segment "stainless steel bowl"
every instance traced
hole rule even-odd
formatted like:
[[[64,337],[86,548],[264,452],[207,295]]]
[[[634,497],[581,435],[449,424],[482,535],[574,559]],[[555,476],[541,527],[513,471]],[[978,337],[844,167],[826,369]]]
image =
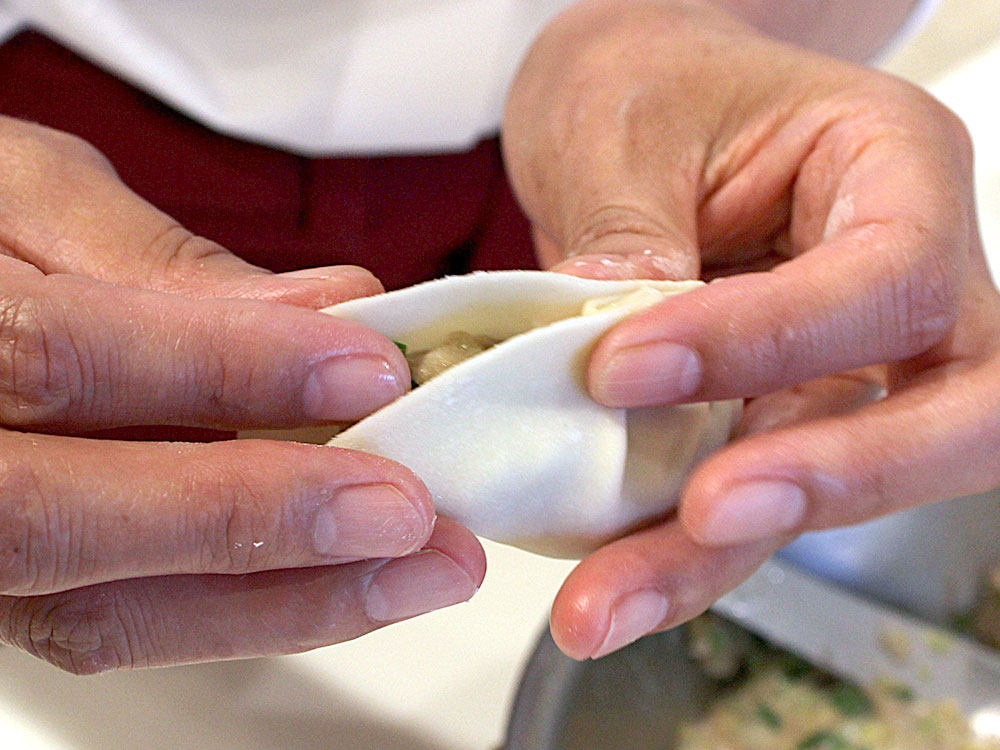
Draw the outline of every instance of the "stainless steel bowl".
[[[686,629],[682,627],[644,638],[628,647],[598,660],[578,662],[568,658],[557,648],[547,630],[543,633],[527,666],[515,702],[508,729],[506,750],[635,750],[646,749],[669,750],[675,746],[679,726],[702,713],[717,692],[716,686],[688,654]]]
[[[872,685],[882,678],[910,686],[918,698],[953,701],[969,716],[975,733],[983,737],[1000,738],[1000,656],[997,652],[804,573],[789,564],[771,560],[746,582],[712,606],[716,617],[722,617],[740,640],[752,633],[834,675],[859,685]],[[577,662],[560,653],[546,629],[526,667],[509,722],[505,750],[669,750],[676,748],[680,727],[703,713],[724,687],[706,675],[703,664],[691,657],[689,625],[642,639],[600,660]],[[906,641],[907,658],[884,648],[886,634]]]

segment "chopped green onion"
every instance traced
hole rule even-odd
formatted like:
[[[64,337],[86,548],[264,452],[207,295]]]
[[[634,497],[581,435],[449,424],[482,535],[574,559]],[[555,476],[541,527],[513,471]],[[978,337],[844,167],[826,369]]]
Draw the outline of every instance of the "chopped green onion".
[[[781,717],[771,707],[766,704],[759,704],[755,713],[755,717],[770,728],[776,730],[780,730],[783,724]]]
[[[936,654],[947,654],[956,644],[952,635],[940,630],[931,630],[925,636],[925,642],[928,648]]]
[[[886,689],[887,693],[893,698],[900,702],[908,703],[915,700],[915,693],[911,687],[902,683],[892,683]]]
[[[840,683],[831,689],[829,697],[834,707],[844,716],[854,718],[870,715],[874,713],[874,704],[867,694],[859,688],[853,685],[845,683]]]
[[[797,750],[850,750],[850,744],[843,738],[834,732],[823,730],[810,735],[804,739],[796,746]]]
[[[974,617],[972,612],[954,613],[950,620],[950,625],[953,630],[963,634],[968,634],[974,629]]]
[[[813,667],[806,661],[796,656],[789,654],[785,654],[781,660],[781,668],[785,678],[791,681],[797,681],[807,676],[813,671]]]
[[[404,356],[407,354],[407,345],[398,341],[392,341],[399,349]],[[411,379],[411,390],[417,388],[419,384],[415,380]]]
[[[917,719],[916,727],[922,733],[928,735],[935,735],[941,730],[940,725],[937,719],[933,716],[922,716]]]

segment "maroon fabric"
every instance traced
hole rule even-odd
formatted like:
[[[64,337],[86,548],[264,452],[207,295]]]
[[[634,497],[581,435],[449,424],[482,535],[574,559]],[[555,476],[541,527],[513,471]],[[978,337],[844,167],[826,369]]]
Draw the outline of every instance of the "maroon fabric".
[[[389,289],[398,288],[446,273],[483,269],[535,267],[528,226],[505,180],[497,138],[486,140],[467,153],[369,158],[306,158],[214,133],[39,34],[26,31],[0,46],[0,112],[77,134],[99,148],[113,163],[124,181],[135,191],[197,233],[213,239],[247,260],[276,271],[340,263],[358,264],[372,270]]]
[[[390,290],[447,273],[535,267],[528,224],[515,201],[505,177],[497,138],[486,140],[467,153],[369,158],[307,158],[214,133],[36,32],[24,32],[0,46],[0,114],[30,120],[81,136],[108,156],[126,185],[192,230],[219,243],[253,263],[275,271],[334,264],[356,264],[372,270]],[[141,427],[87,434],[88,438],[208,440],[230,437],[231,433],[191,429]]]

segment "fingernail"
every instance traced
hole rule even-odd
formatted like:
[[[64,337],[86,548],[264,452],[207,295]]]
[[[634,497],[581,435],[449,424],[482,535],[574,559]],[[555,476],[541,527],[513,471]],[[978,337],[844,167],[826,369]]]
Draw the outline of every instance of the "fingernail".
[[[633,266],[623,256],[600,256],[570,259],[559,264],[555,269],[561,272],[586,278],[614,280],[631,279],[636,278],[637,275]]]
[[[468,600],[476,592],[476,586],[468,573],[444,554],[436,550],[426,550],[407,557],[391,561],[377,572],[369,585],[365,599],[365,611],[370,619],[377,622],[388,622],[412,617]]]
[[[390,402],[406,391],[387,360],[378,357],[363,355],[343,355],[320,362],[313,369],[307,380],[304,391],[304,407],[307,414],[314,419],[326,421],[345,421],[359,419]]]
[[[702,542],[720,545],[753,542],[791,531],[800,525],[805,515],[807,502],[805,493],[798,485],[782,480],[757,480],[738,485],[716,502],[700,535]]]
[[[284,272],[278,275],[284,278],[295,278],[321,280],[331,279],[339,274],[342,267],[336,266],[327,266],[325,267],[320,267],[297,270],[288,272]]]
[[[598,374],[592,386],[599,400],[611,406],[639,406],[678,401],[694,394],[701,384],[701,364],[698,354],[688,346],[672,342],[655,342],[618,351]]]
[[[624,596],[612,607],[609,628],[603,642],[590,658],[600,658],[633,642],[657,628],[665,619],[668,609],[667,599],[657,591],[649,590],[641,590]]]
[[[338,490],[332,498],[319,508],[315,518],[313,538],[315,549],[319,554],[336,557],[360,556],[368,558],[401,556],[417,549],[427,535],[429,524],[411,501],[393,485],[385,484],[347,486]]]

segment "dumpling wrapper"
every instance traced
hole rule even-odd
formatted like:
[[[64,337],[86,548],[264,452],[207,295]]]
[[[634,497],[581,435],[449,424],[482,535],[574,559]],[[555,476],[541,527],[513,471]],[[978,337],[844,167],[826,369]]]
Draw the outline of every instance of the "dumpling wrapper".
[[[335,436],[328,444],[383,456],[409,467],[426,483],[441,514],[454,518],[478,535],[552,557],[580,557],[646,520],[663,514],[675,505],[687,475],[701,459],[727,442],[741,408],[741,400],[624,410],[601,406],[586,393],[585,368],[592,346],[616,322],[667,297],[700,287],[702,282],[612,281],[589,280],[551,272],[511,271],[448,277],[382,295],[346,301],[322,312],[359,322],[416,351],[434,348],[455,330],[502,340],[496,346],[457,365]]]

